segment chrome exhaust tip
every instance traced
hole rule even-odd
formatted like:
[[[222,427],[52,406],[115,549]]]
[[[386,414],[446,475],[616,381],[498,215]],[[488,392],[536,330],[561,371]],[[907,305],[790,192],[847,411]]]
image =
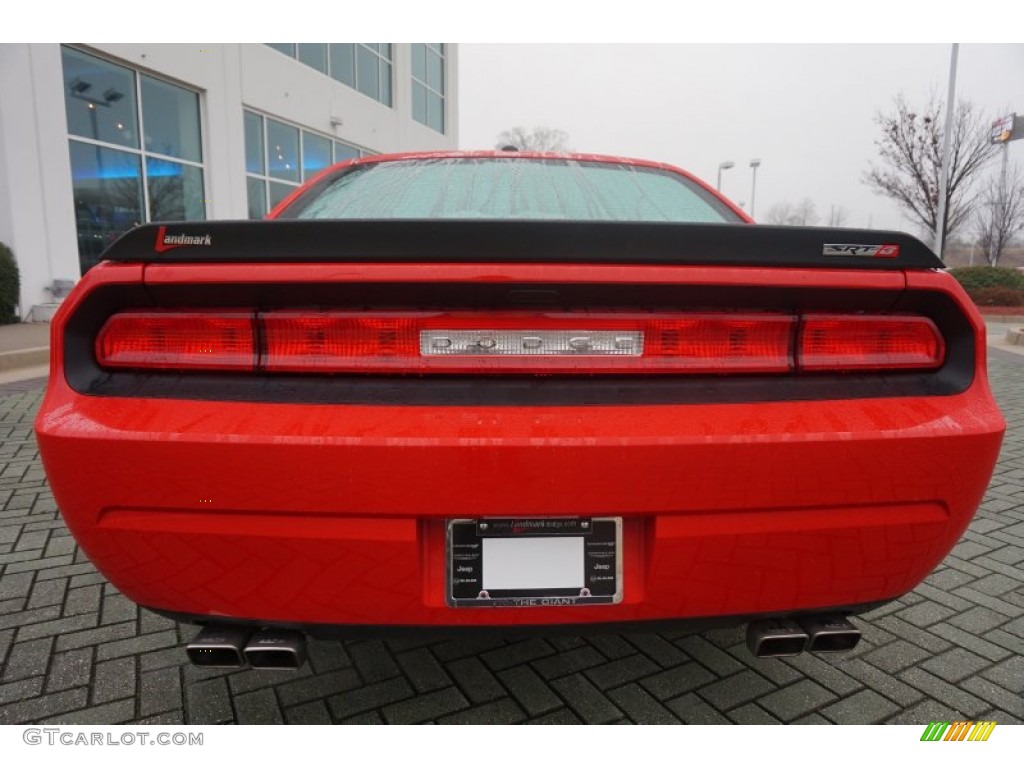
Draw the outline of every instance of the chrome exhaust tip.
[[[244,666],[245,661],[242,650],[252,630],[246,628],[218,625],[208,625],[203,627],[193,640],[186,647],[186,652],[189,659],[195,666],[221,668],[238,668]]]
[[[809,639],[808,633],[795,621],[788,619],[771,619],[751,622],[747,628],[747,645],[750,651],[755,657],[762,658],[789,656],[798,655],[806,649]]]
[[[848,651],[853,649],[859,643],[862,632],[843,616],[837,615],[817,615],[798,619],[800,624],[809,636],[808,650],[816,653],[823,652],[827,653]]]
[[[299,669],[306,660],[306,642],[303,633],[292,630],[263,629],[255,633],[244,646],[244,657],[254,669]]]

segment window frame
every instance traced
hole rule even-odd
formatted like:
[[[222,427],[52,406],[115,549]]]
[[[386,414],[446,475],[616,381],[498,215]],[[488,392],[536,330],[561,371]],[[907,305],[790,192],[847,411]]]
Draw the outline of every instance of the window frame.
[[[335,74],[334,54],[332,44],[326,43],[317,44],[326,46],[325,55],[326,71],[321,70],[303,61],[299,56],[299,43],[274,44],[264,43],[265,46],[296,61],[300,64],[337,82],[389,109],[395,109],[395,43],[376,44],[360,43],[344,43],[352,46],[352,83]],[[360,48],[372,54],[377,68],[377,84],[376,95],[366,94],[359,86],[359,54]],[[380,73],[383,64],[387,65],[388,80],[387,101],[381,100],[382,91]],[[388,45],[389,57],[379,50],[380,45]],[[291,53],[281,50],[277,45],[291,45]]]
[[[263,162],[263,173],[252,173],[245,167],[247,214],[252,219],[263,219],[277,204],[271,205],[271,183],[283,184],[296,190],[324,170],[344,161],[369,156],[377,153],[366,148],[321,132],[307,128],[301,125],[243,105],[243,127],[246,113],[253,115],[260,119],[260,134],[262,138]],[[299,181],[295,182],[279,178],[270,174],[268,132],[268,119],[299,131],[299,151],[297,162]],[[306,174],[305,166],[305,147],[307,134],[330,142],[331,152],[330,160],[326,168]],[[248,189],[249,179],[257,180],[261,183],[264,197],[265,211],[258,217],[252,217]],[[355,157],[338,157],[338,144],[354,149],[357,153]],[[246,155],[249,149],[245,146]]]
[[[449,80],[448,75],[448,57],[447,44],[441,43],[439,49],[428,43],[412,43],[409,47],[420,45],[424,46],[424,53],[427,58],[424,63],[423,80],[416,76],[414,67],[410,65],[410,75],[412,86],[410,97],[410,115],[414,121],[442,135],[448,135],[448,107],[447,88]],[[440,58],[441,66],[441,80],[442,92],[438,91],[426,82],[429,78],[429,57],[432,52]],[[437,96],[441,99],[441,126],[440,130],[429,123],[430,114],[428,97],[431,93]],[[415,115],[414,109],[415,97],[414,93],[417,86],[423,87],[425,94],[424,108],[425,110],[424,121],[419,120]]]
[[[196,168],[200,171],[202,182],[202,217],[191,221],[204,221],[209,219],[209,181],[208,164],[209,156],[206,106],[203,90],[132,64],[123,63],[89,49],[63,43],[59,48],[98,60],[112,67],[116,67],[131,73],[133,80],[137,134],[135,147],[114,143],[72,133],[69,124],[64,125],[70,155],[70,142],[117,151],[133,155],[138,161],[140,170],[139,179],[142,189],[142,220],[140,224],[153,222],[147,158]],[[142,95],[142,80],[143,76],[188,92],[196,97],[200,160],[196,161],[147,150],[145,146],[145,128]],[[63,56],[61,63],[62,86],[65,78]],[[67,123],[67,107],[64,112]],[[81,254],[79,255],[81,269]]]

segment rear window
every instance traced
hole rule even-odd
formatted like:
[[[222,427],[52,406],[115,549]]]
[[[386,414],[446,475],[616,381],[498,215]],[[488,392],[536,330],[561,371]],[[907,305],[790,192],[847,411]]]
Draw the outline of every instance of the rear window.
[[[623,163],[515,158],[441,158],[383,162],[357,166],[312,187],[282,213],[281,218],[318,219],[468,219],[666,222],[736,222],[741,220],[714,196],[685,177],[665,170]]]

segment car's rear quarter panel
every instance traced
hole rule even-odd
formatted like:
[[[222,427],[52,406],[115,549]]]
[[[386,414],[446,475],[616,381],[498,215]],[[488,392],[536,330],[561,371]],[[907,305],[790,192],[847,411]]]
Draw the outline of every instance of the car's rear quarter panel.
[[[975,511],[987,484],[1004,428],[986,382],[983,325],[967,302],[975,333],[975,372],[969,387],[955,395],[742,403],[523,405],[353,405],[90,396],[77,393],[61,375],[52,379],[37,427],[43,458],[62,512],[88,554],[119,589],[142,605],[173,612],[303,624],[510,625],[745,615],[862,604],[895,597],[914,587],[953,546]],[[91,271],[54,322],[54,371],[62,371],[65,322],[91,288],[111,282],[146,283],[155,294],[166,286],[227,283],[433,282],[606,282],[623,284],[768,285],[784,290],[859,288],[892,293],[894,306],[908,288],[966,299],[948,275],[921,272],[643,266],[266,264],[255,266],[117,264]],[[452,609],[445,604],[445,521],[452,517],[616,515],[624,518],[624,601],[611,607]]]

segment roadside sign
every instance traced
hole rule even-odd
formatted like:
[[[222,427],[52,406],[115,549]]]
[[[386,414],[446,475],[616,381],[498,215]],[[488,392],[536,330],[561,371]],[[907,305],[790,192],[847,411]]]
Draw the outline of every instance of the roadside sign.
[[[990,142],[994,144],[1005,143],[1021,136],[1014,136],[1014,131],[1016,119],[1016,114],[1010,114],[993,122],[990,137]]]

